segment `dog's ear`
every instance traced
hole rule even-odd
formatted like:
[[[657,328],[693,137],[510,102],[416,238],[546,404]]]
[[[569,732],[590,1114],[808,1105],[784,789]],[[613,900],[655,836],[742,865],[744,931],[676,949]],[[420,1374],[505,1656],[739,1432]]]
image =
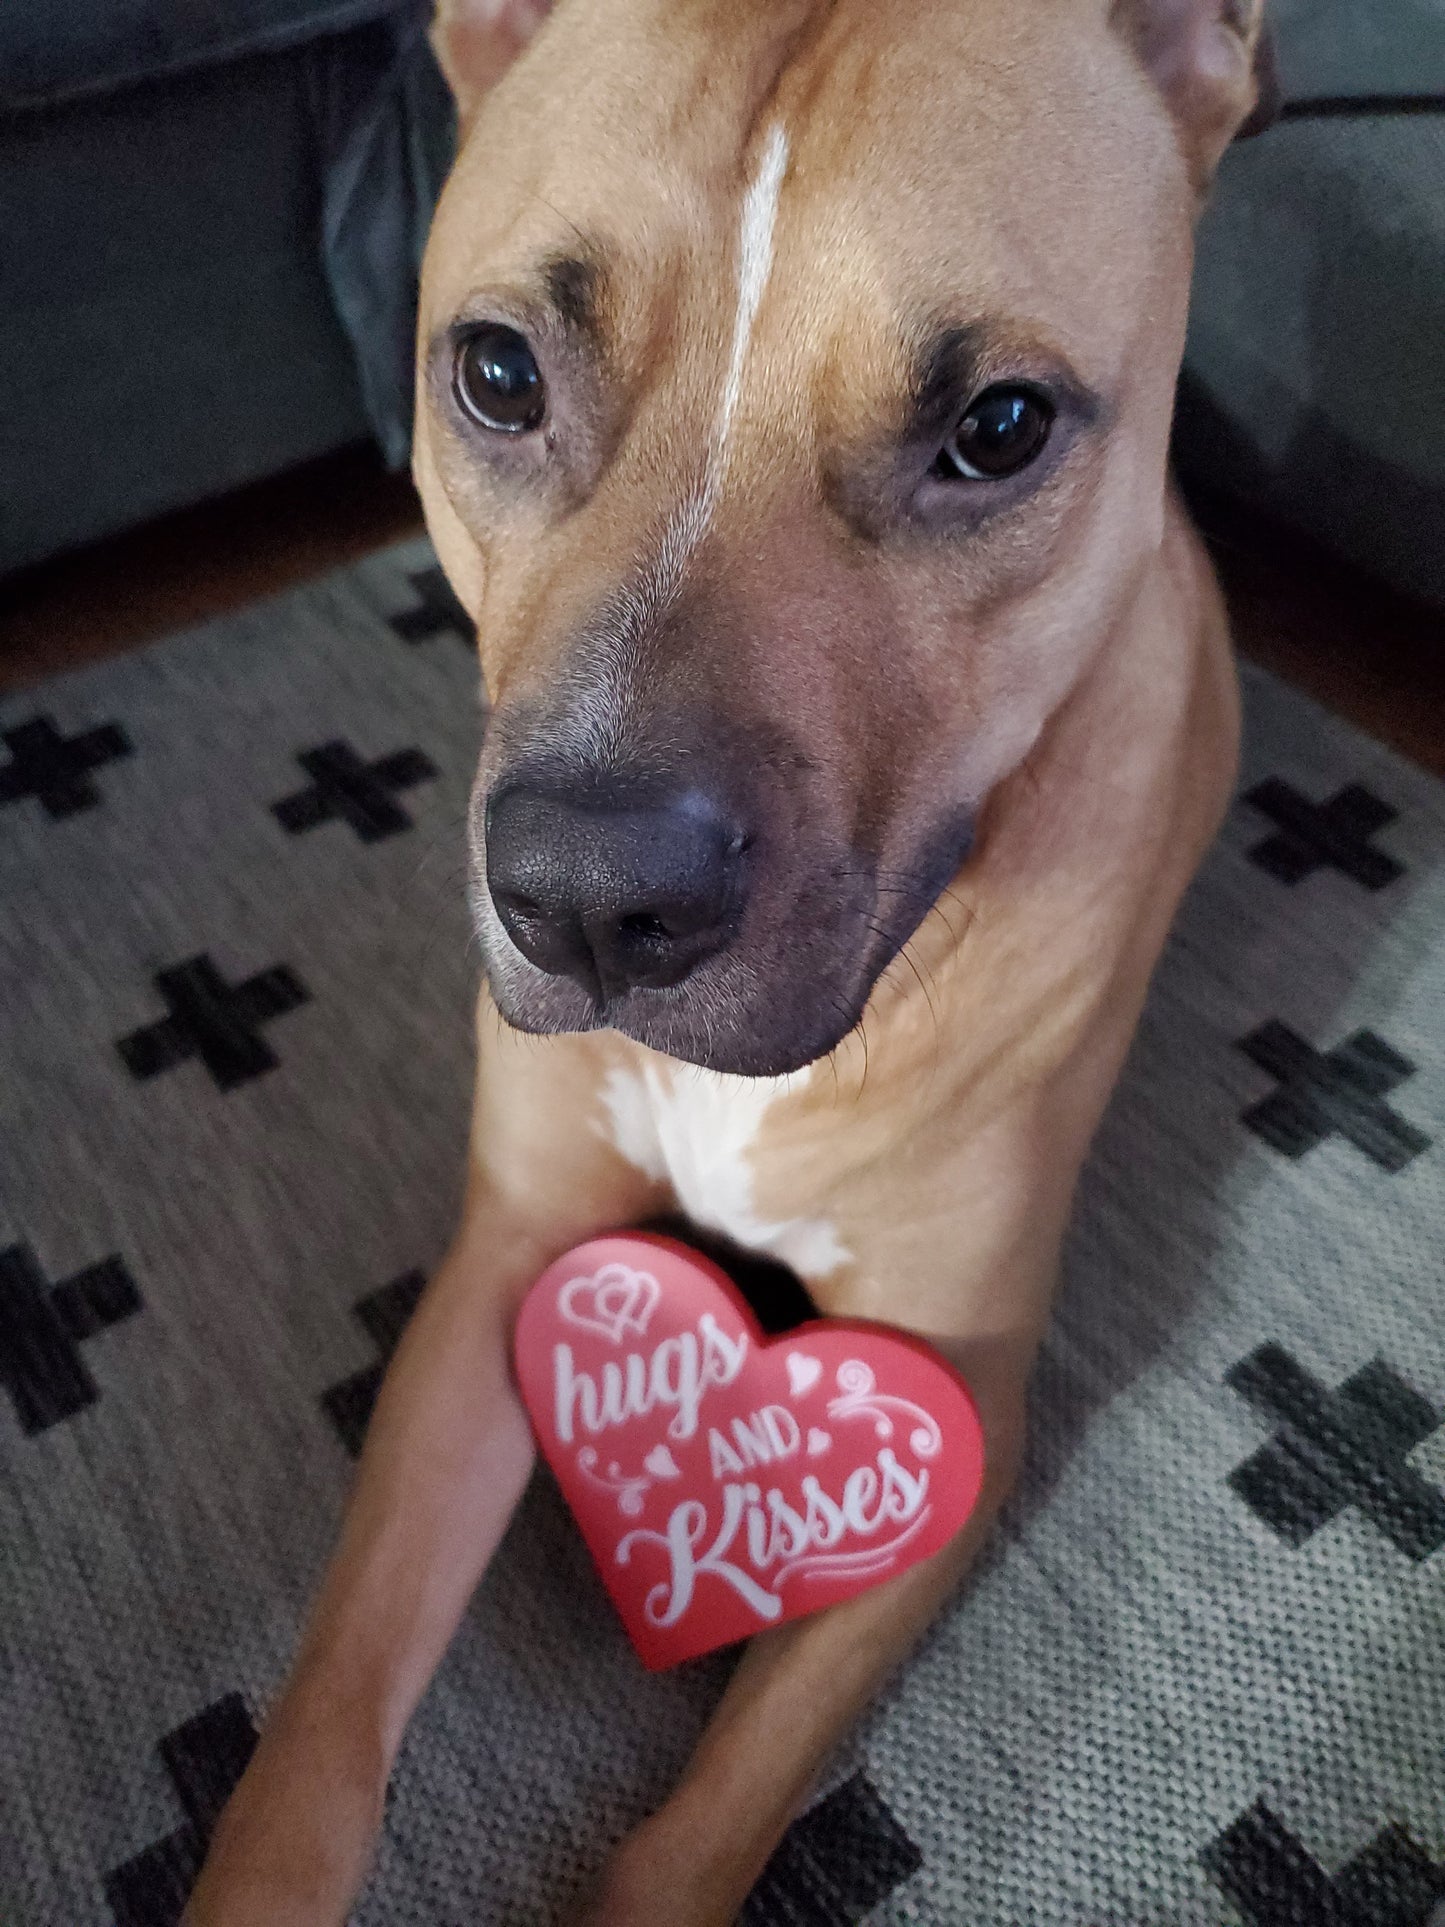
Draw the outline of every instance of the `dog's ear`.
[[[1271,44],[1264,22],[1264,0],[1114,0],[1113,17],[1162,95],[1175,120],[1197,183],[1207,182],[1227,145],[1239,133],[1260,131],[1276,111],[1277,95]]]
[[[455,97],[461,119],[465,122],[483,96],[502,76],[526,46],[551,10],[551,0],[437,0],[431,38],[440,64]]]

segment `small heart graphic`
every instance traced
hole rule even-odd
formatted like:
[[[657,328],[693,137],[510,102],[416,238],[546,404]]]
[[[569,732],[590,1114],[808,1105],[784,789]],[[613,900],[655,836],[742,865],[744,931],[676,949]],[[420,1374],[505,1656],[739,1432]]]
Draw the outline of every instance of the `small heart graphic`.
[[[814,1356],[797,1352],[789,1352],[786,1359],[790,1395],[795,1398],[803,1396],[817,1384],[822,1374],[822,1363]]]
[[[576,1326],[600,1332],[615,1344],[621,1344],[629,1331],[642,1337],[662,1292],[656,1278],[618,1261],[603,1266],[594,1276],[575,1277],[565,1282],[558,1294],[558,1306],[561,1316]]]
[[[643,1461],[645,1469],[657,1479],[675,1479],[682,1476],[669,1448],[665,1443],[658,1443],[646,1456]]]
[[[520,1308],[513,1341],[517,1381],[537,1437],[636,1649],[649,1668],[669,1666],[851,1597],[940,1550],[966,1520],[978,1499],[983,1474],[983,1435],[968,1388],[949,1364],[920,1340],[877,1323],[819,1319],[770,1341],[727,1276],[688,1248],[650,1233],[607,1236],[568,1253],[540,1277]]]

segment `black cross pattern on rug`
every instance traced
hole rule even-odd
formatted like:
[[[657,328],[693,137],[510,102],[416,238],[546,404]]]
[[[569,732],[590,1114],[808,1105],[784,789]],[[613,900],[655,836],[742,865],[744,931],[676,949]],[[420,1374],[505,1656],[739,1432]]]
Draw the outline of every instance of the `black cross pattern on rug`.
[[[344,741],[336,740],[299,754],[296,758],[312,784],[272,805],[272,810],[288,834],[300,834],[335,818],[347,823],[364,843],[372,843],[412,828],[412,819],[397,800],[395,793],[437,776],[437,769],[419,749],[403,749],[369,763]]]
[[[1290,1158],[1299,1158],[1334,1134],[1341,1134],[1385,1171],[1399,1172],[1432,1143],[1430,1137],[1396,1112],[1384,1099],[1414,1073],[1416,1067],[1371,1030],[1361,1030],[1329,1052],[1319,1052],[1283,1022],[1271,1019],[1236,1044],[1258,1066],[1279,1080],[1279,1089],[1243,1112],[1242,1122],[1268,1144]]]
[[[1332,867],[1372,892],[1381,889],[1403,874],[1404,865],[1369,843],[1374,834],[1396,819],[1397,812],[1360,785],[1347,785],[1322,804],[1315,804],[1283,779],[1269,778],[1245,793],[1242,800],[1278,825],[1277,831],[1248,851],[1250,860],[1281,882],[1292,886],[1321,868]]]
[[[352,1457],[359,1455],[367,1426],[385,1372],[407,1322],[415,1308],[426,1282],[423,1272],[412,1269],[358,1301],[352,1310],[375,1344],[380,1355],[377,1360],[322,1393],[321,1404]]]
[[[876,1906],[923,1865],[922,1855],[870,1782],[860,1771],[792,1823],[738,1916],[738,1927],[857,1927]]]
[[[1430,1927],[1435,1905],[1445,1894],[1445,1873],[1400,1825],[1388,1825],[1332,1878],[1262,1800],[1238,1817],[1200,1856],[1206,1872],[1232,1900],[1251,1927]]]
[[[1229,1486],[1280,1539],[1294,1548],[1303,1544],[1319,1529],[1352,1505],[1411,1560],[1421,1561],[1445,1547],[1445,1494],[1407,1463],[1407,1455],[1445,1423],[1445,1414],[1377,1358],[1330,1392],[1281,1345],[1266,1343],[1228,1370],[1226,1383],[1279,1427],[1272,1439],[1230,1473]]]
[[[176,1927],[200,1870],[215,1823],[248,1764],[258,1736],[240,1694],[229,1693],[165,1736],[158,1746],[160,1759],[186,1818],[181,1826],[105,1876],[104,1890],[116,1927]]]
[[[146,1080],[198,1056],[219,1089],[226,1092],[276,1066],[279,1060],[260,1032],[260,1027],[308,1002],[310,995],[291,969],[281,966],[262,971],[231,987],[205,953],[155,975],[154,982],[171,1015],[118,1039],[117,1050],[135,1078]]]
[[[476,637],[475,627],[440,567],[433,566],[418,572],[408,572],[408,579],[418,599],[415,606],[392,617],[389,625],[397,635],[409,643],[416,644],[448,631],[455,634],[470,647],[474,645]]]
[[[107,1257],[51,1287],[33,1250],[24,1243],[0,1251],[0,1382],[12,1401],[23,1432],[31,1436],[72,1417],[94,1403],[100,1395],[79,1348],[84,1341],[142,1310],[142,1297],[120,1257]]]
[[[99,805],[102,796],[92,777],[94,772],[113,761],[132,755],[132,746],[124,731],[116,724],[103,725],[66,739],[49,716],[38,716],[0,734],[10,753],[10,762],[0,767],[0,805],[33,797],[52,819],[64,818]]]

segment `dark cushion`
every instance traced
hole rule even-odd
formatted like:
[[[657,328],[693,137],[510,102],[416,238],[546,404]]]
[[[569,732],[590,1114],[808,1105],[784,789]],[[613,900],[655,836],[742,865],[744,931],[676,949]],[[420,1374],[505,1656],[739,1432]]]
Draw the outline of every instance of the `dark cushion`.
[[[0,111],[41,106],[82,94],[101,92],[245,54],[281,50],[397,12],[397,0],[21,0],[0,7]]]
[[[0,387],[0,574],[364,437],[368,426],[352,358],[316,247],[324,190],[311,115],[312,49],[288,53],[250,57],[0,123],[0,250],[6,293],[0,304],[0,363],[14,375]]]
[[[1286,99],[1419,95],[1445,92],[1445,7],[1440,0],[1267,0],[1266,15],[1274,35],[1281,83]]]
[[[1437,426],[1445,414],[1445,116],[1377,111],[1399,95],[1445,95],[1445,0],[1268,0],[1286,102],[1335,101],[1345,110],[1284,121],[1258,139],[1237,144],[1226,157],[1199,233],[1189,338],[1177,425],[1181,469],[1192,482],[1288,521],[1407,591],[1445,604],[1445,550],[1437,536],[1445,515],[1445,449]]]

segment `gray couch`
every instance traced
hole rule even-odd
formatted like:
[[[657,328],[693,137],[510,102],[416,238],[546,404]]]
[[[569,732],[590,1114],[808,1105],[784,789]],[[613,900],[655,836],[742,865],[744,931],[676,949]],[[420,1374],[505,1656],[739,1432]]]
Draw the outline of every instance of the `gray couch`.
[[[414,277],[425,229],[453,141],[450,103],[424,38],[424,0],[23,0],[0,9],[0,434],[0,571],[10,570],[373,434],[394,463],[406,457]]]
[[[1445,0],[1270,0],[1287,118],[1227,154],[1202,229],[1176,445],[1186,479],[1282,519],[1408,591],[1445,604]]]

